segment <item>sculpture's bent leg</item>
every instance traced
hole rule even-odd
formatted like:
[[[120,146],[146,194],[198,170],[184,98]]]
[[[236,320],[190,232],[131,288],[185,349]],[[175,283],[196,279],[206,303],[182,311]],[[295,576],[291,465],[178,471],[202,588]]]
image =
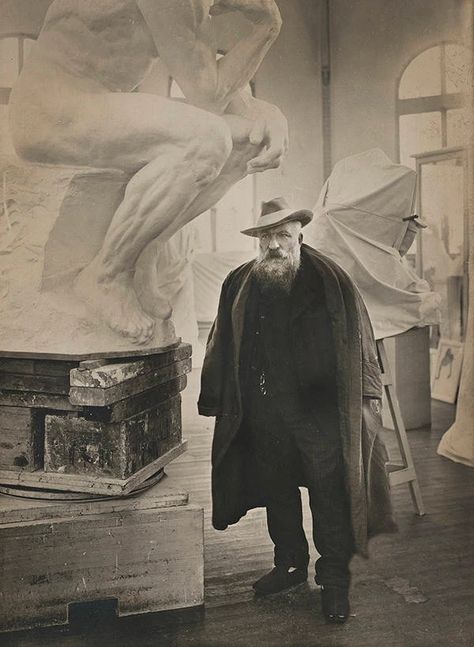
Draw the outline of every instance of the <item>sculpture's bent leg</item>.
[[[247,163],[259,153],[261,145],[252,145],[249,141],[249,133],[252,126],[251,122],[240,117],[228,116],[224,117],[231,130],[233,142],[233,149],[221,172],[214,182],[208,185],[174,221],[170,223],[160,236],[149,244],[139,258],[137,268],[139,273],[135,278],[135,288],[140,298],[140,302],[148,313],[164,318],[171,312],[171,305],[157,286],[162,284],[156,275],[159,259],[163,260],[162,254],[166,254],[166,246],[163,246],[171,237],[193,219],[210,208],[223,197],[232,186],[247,175]]]
[[[165,242],[178,229],[214,204],[237,181],[245,176],[247,163],[256,153],[257,147],[249,145],[248,136],[253,123],[239,117],[231,116],[220,117],[189,105],[152,95],[136,93],[84,93],[88,88],[72,86],[61,107],[73,125],[66,133],[62,131],[55,116],[57,108],[54,104],[42,106],[43,112],[51,117],[41,131],[46,133],[48,141],[47,156],[42,141],[36,141],[33,132],[18,127],[15,143],[20,153],[32,161],[89,166],[92,160],[95,168],[117,168],[132,176],[122,201],[114,215],[100,251],[76,279],[75,292],[109,327],[137,343],[147,343],[152,337],[157,308],[146,314],[132,285],[137,259],[150,242],[156,239]],[[159,307],[159,318],[166,318],[166,303]],[[17,117],[24,112],[17,110]]]
[[[159,241],[164,242],[185,225],[193,219],[210,208],[220,200],[234,184],[243,179],[247,174],[247,163],[260,152],[262,145],[251,145],[248,137],[253,124],[249,120],[236,116],[223,116],[232,133],[233,149],[218,177],[203,190],[189,205],[185,210],[178,215],[159,236]]]
[[[140,344],[147,342],[153,334],[154,322],[141,308],[133,284],[135,265],[140,254],[150,241],[158,237],[184,212],[197,196],[218,177],[231,151],[231,138],[229,129],[221,118],[210,114],[198,124],[192,139],[185,143],[169,142],[160,144],[158,156],[135,174],[128,184],[123,201],[115,213],[100,252],[78,277],[75,284],[76,293],[113,329]]]

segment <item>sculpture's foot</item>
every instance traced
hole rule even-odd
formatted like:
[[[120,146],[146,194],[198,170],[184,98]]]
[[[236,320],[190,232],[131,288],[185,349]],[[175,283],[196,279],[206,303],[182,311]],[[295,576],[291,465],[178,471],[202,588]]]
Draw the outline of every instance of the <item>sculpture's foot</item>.
[[[128,273],[122,273],[111,279],[106,281],[98,279],[98,274],[93,261],[77,277],[74,284],[75,293],[113,330],[129,339],[134,343],[142,345],[151,341],[154,332],[155,322],[143,312],[134,289],[132,279]]]

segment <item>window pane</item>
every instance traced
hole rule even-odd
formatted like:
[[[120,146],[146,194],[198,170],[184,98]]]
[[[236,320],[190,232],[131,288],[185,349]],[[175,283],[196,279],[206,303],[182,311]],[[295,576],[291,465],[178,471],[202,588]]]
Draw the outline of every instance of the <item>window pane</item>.
[[[415,169],[415,160],[410,156],[414,154],[440,149],[442,145],[441,132],[441,112],[432,112],[430,113],[424,113],[400,116],[399,120],[400,140],[400,159],[401,163]]]
[[[471,120],[469,110],[465,109],[455,109],[447,111],[447,142],[448,146],[463,146],[467,145],[469,139],[470,125]]]
[[[13,37],[0,39],[0,87],[12,87],[18,75],[18,39]]]
[[[468,92],[469,74],[471,64],[469,50],[463,46],[452,44],[447,44],[445,48],[446,82],[446,93]]]
[[[399,86],[399,98],[402,99],[439,95],[441,92],[441,48],[438,46],[429,49],[417,56],[408,66],[402,76]]]

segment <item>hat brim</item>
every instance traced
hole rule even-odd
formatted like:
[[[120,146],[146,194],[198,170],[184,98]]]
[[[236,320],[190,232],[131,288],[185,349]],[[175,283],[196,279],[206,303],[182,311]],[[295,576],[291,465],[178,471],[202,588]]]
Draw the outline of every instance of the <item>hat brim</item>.
[[[282,217],[281,216],[281,211],[275,214],[275,220],[272,222],[268,222],[264,224],[255,226],[241,231],[242,234],[254,237],[258,237],[261,232],[292,221],[299,221],[304,228],[313,218],[313,211],[303,209],[301,210],[294,211]]]

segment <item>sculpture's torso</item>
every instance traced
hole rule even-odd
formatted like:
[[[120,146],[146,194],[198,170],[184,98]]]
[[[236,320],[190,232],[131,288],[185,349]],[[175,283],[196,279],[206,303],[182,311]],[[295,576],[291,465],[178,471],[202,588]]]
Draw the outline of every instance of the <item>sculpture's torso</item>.
[[[89,81],[110,91],[132,91],[146,74],[153,59],[157,57],[157,51],[149,29],[135,1],[129,0],[55,0],[48,11],[43,28],[34,49],[33,54],[25,64],[24,74],[29,76],[33,71],[37,79],[64,72],[66,76],[72,75],[78,83]]]

